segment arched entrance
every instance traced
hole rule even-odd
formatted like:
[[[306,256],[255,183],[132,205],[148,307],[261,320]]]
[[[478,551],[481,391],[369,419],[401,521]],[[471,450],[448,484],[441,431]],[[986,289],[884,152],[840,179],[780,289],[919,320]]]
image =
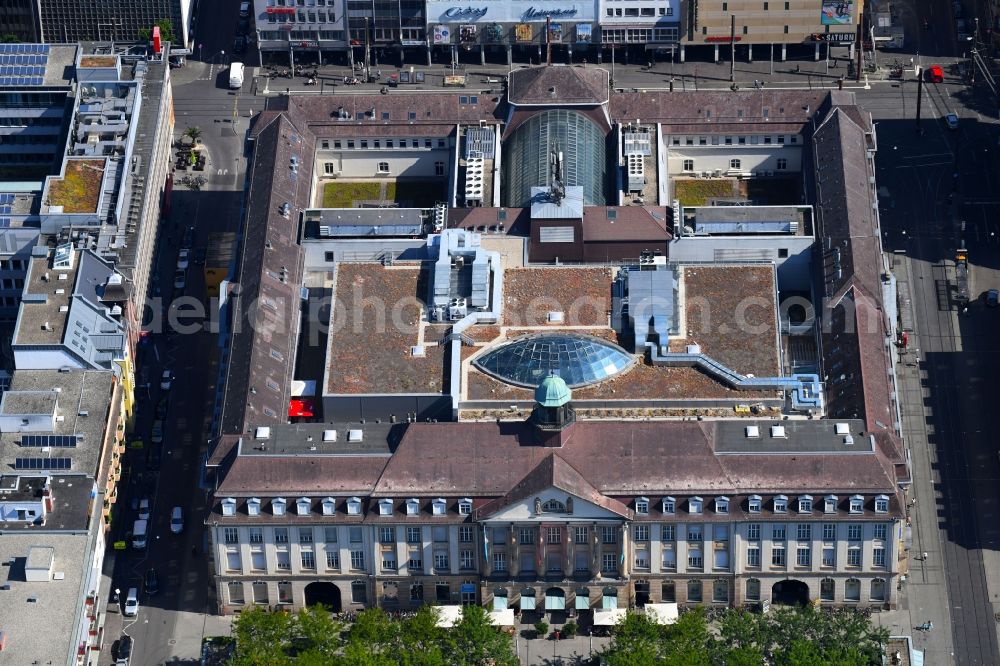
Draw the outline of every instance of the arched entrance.
[[[807,584],[798,580],[790,579],[776,582],[772,588],[771,603],[777,605],[800,606],[806,606],[809,602],[809,590]]]
[[[314,582],[309,584],[305,588],[305,603],[306,607],[321,604],[327,608],[330,612],[338,613],[342,611],[342,607],[340,590],[334,583],[328,582]]]

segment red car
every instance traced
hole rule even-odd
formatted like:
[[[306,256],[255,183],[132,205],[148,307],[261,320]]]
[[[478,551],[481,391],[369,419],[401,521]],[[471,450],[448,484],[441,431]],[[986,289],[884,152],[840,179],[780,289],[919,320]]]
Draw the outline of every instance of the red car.
[[[942,83],[944,79],[943,75],[943,71],[940,65],[931,65],[927,71],[927,80],[932,83]]]

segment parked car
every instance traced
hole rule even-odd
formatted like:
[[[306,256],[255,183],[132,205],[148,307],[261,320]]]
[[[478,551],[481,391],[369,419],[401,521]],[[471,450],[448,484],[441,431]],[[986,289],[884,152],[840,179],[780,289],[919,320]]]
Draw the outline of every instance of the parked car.
[[[190,257],[190,253],[189,249],[182,248],[179,252],[177,263],[177,270],[185,270],[189,267]]]
[[[155,568],[149,568],[146,572],[143,581],[144,589],[147,595],[152,596],[156,595],[159,590],[158,575]]]
[[[944,79],[943,75],[943,71],[940,65],[934,65],[930,66],[927,71],[927,78],[928,82],[935,83],[942,83]]]
[[[158,419],[165,419],[167,415],[169,406],[169,399],[166,395],[158,401],[155,412],[155,417]]]
[[[163,442],[164,434],[164,421],[158,419],[153,422],[150,440],[153,444],[160,444]]]
[[[956,113],[950,113],[945,116],[946,125],[949,129],[954,130],[958,129],[959,123],[959,119]]]
[[[128,666],[133,648],[133,641],[132,637],[124,633],[119,640],[117,645],[117,649],[116,653],[117,657],[116,666]]]
[[[171,389],[173,376],[169,369],[164,369],[161,376],[160,389],[164,391],[168,391]]]
[[[173,285],[175,290],[179,291],[183,291],[186,286],[186,276],[184,270],[178,270],[175,272]]]
[[[159,471],[162,464],[162,445],[153,445],[148,449],[146,468],[150,471]]]
[[[133,587],[128,590],[123,613],[126,617],[136,617],[139,609],[138,592],[137,588]]]
[[[184,249],[191,249],[193,242],[194,226],[188,226],[184,231],[182,239],[181,246]]]
[[[988,307],[997,307],[1000,303],[1000,290],[996,289],[989,289],[985,294],[985,302]]]
[[[245,36],[241,35],[235,38],[234,43],[233,52],[236,54],[241,54],[245,52],[247,44],[247,40]]]
[[[183,508],[180,506],[174,506],[171,512],[170,530],[174,534],[182,534],[184,527]]]
[[[138,518],[141,520],[148,520],[150,516],[151,512],[151,503],[148,498],[144,498],[139,501],[138,510]]]

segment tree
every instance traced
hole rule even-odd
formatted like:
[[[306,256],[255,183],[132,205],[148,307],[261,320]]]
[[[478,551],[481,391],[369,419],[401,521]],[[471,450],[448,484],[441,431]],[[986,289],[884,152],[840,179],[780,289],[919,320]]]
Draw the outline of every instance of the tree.
[[[0,43],[20,43],[20,38],[16,35],[12,33],[6,33],[0,36]]]
[[[340,637],[343,631],[343,624],[335,619],[326,607],[319,605],[301,609],[294,618],[294,624],[295,632],[294,645],[297,655],[296,664],[303,663],[304,655],[312,655],[329,660],[342,646],[342,641]]]
[[[171,19],[159,19],[155,25],[160,28],[160,36],[162,41],[175,42]],[[145,41],[150,41],[152,38],[152,28],[144,28],[139,30],[139,39]]]
[[[660,651],[663,636],[662,628],[643,614],[629,612],[621,622],[615,627],[612,643],[603,655],[609,666],[650,666],[659,663]]]
[[[236,645],[232,662],[233,666],[279,666],[291,663],[287,653],[291,643],[291,615],[281,612],[270,612],[255,606],[242,612],[234,622],[234,633]]]
[[[199,127],[195,126],[191,126],[185,130],[184,135],[190,138],[193,142],[197,143],[197,140],[200,139],[203,133]]]
[[[463,606],[462,619],[446,633],[444,651],[445,663],[456,666],[517,666],[519,660],[515,654],[512,637],[493,626],[487,613],[480,605]]]

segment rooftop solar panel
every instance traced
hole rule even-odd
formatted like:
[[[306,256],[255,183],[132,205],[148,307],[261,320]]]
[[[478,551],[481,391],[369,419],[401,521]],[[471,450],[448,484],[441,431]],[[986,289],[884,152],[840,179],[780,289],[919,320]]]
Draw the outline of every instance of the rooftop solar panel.
[[[21,438],[21,445],[27,447],[44,447],[67,448],[72,448],[77,446],[78,438],[74,435],[23,435]]]
[[[69,458],[15,458],[15,469],[24,470],[69,470],[72,466],[72,460]]]

